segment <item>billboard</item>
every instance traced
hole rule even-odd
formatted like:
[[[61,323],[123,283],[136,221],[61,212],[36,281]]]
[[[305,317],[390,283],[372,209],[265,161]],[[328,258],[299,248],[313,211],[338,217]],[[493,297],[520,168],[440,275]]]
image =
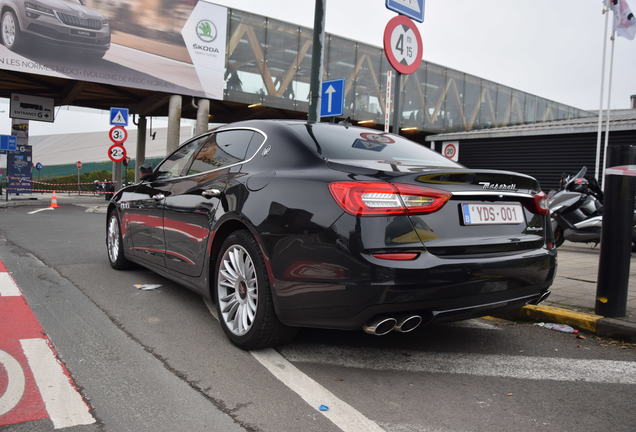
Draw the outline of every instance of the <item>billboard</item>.
[[[227,30],[227,8],[204,1],[189,0],[15,0],[8,3],[13,13],[3,13],[1,27],[15,30],[3,35],[3,43],[0,47],[0,69],[172,93],[219,99],[223,99]]]

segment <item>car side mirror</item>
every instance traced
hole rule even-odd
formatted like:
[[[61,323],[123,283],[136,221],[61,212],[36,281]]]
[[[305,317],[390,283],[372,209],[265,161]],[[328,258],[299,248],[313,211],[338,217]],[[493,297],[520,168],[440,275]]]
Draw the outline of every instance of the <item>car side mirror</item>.
[[[140,177],[139,175],[140,180],[144,181],[148,181],[152,179],[154,176],[154,171],[151,164],[144,164],[139,167]]]

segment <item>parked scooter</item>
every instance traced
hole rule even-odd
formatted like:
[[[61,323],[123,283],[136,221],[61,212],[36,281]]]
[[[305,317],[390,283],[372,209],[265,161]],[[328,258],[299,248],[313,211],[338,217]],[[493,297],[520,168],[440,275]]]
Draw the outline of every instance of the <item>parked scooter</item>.
[[[551,192],[548,196],[548,203],[551,213],[551,219],[556,248],[561,246],[565,240],[573,242],[599,244],[601,237],[603,206],[603,193],[596,179],[584,177],[588,169],[584,166],[575,176],[562,176],[559,191]],[[636,231],[633,230],[632,238],[636,241]]]

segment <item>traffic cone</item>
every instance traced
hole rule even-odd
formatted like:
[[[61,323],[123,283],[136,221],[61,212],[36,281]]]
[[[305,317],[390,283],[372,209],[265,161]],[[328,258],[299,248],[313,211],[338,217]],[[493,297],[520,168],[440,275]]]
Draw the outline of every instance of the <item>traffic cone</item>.
[[[50,208],[57,208],[59,207],[57,201],[56,193],[57,192],[53,191],[51,199]]]

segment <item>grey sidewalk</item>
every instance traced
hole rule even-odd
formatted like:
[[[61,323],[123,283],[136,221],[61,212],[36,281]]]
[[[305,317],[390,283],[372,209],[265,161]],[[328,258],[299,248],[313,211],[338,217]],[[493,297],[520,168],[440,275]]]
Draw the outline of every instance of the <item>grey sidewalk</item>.
[[[600,251],[600,246],[594,247],[585,244],[565,242],[563,246],[558,249],[558,264],[557,273],[552,289],[552,294],[545,303],[551,305],[590,313],[594,313]],[[627,305],[627,316],[619,319],[636,324],[636,254],[632,254],[630,269],[630,275]]]

